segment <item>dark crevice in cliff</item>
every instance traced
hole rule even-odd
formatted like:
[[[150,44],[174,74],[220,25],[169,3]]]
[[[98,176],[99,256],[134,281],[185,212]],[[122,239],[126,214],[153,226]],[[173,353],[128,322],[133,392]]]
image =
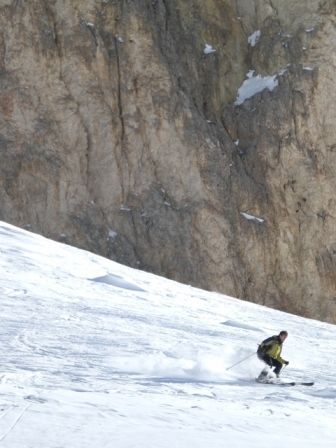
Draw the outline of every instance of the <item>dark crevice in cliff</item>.
[[[276,16],[279,16],[277,8],[275,7],[272,0],[269,0],[269,3],[274,12],[275,12]]]
[[[56,16],[50,8],[48,11],[52,17],[53,23],[53,30],[55,46],[58,54],[59,62],[59,78],[68,94],[70,100],[76,104],[76,109],[74,113],[79,117],[84,133],[85,133],[86,145],[84,157],[81,159],[86,161],[85,166],[85,178],[81,179],[88,189],[89,187],[89,181],[90,175],[89,170],[90,156],[92,145],[91,138],[88,127],[86,125],[85,121],[80,112],[80,102],[72,93],[71,88],[68,84],[66,77],[63,72],[64,68],[64,60],[65,56],[63,53],[63,47],[64,43],[62,39],[63,36],[58,34],[58,27],[60,26],[57,20],[57,14]],[[78,142],[79,137],[78,135],[77,142]]]
[[[17,11],[17,9],[18,9],[22,6],[23,0],[15,0],[14,5],[14,13],[18,12]]]
[[[115,36],[115,40],[116,58],[118,77],[118,99],[119,117],[121,125],[122,132],[121,135],[121,142],[123,141],[125,133],[125,126],[123,114],[122,99],[121,85],[122,81],[121,68],[119,50],[118,46],[119,46],[118,36]]]
[[[165,29],[167,35],[168,30],[168,26],[169,12],[167,7],[166,0],[162,0],[162,2],[164,6],[166,12],[165,15]]]
[[[50,24],[50,28],[51,28],[54,40],[55,48],[58,54],[58,57],[61,65],[62,52],[62,48],[61,41],[58,35],[57,28],[58,24],[57,23],[56,17],[51,8],[47,8],[47,12],[50,18],[51,23]]]
[[[243,21],[241,19],[241,12],[238,4],[238,0],[235,0],[236,13],[239,19],[241,28],[246,37],[248,37],[248,35],[245,30],[243,23]]]
[[[96,28],[88,24],[86,24],[86,26],[93,38],[95,43],[96,48],[97,47],[99,46],[98,41],[96,35]]]
[[[116,57],[117,74],[118,78],[117,81],[117,101],[119,120],[121,129],[120,140],[120,149],[121,147],[120,156],[116,155],[116,161],[120,175],[121,179],[122,201],[124,203],[126,199],[126,193],[123,176],[122,163],[123,157],[127,162],[127,166],[130,167],[131,165],[128,159],[127,151],[124,145],[125,133],[125,122],[123,114],[122,85],[121,61],[120,58],[119,45],[118,36],[117,34],[114,38],[115,51]]]

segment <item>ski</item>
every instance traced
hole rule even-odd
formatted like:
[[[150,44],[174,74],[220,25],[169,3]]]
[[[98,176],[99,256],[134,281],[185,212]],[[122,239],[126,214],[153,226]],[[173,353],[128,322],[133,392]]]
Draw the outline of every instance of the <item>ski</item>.
[[[313,386],[314,384],[314,382],[301,382],[293,381],[295,382],[290,382],[275,380],[265,380],[261,381],[256,378],[256,381],[261,384],[268,384],[284,386],[295,386],[299,385],[304,386]]]

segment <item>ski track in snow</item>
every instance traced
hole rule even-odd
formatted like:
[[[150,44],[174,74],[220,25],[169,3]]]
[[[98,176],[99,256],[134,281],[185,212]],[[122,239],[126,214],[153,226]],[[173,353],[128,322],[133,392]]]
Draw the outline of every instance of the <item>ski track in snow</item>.
[[[320,447],[331,448],[336,446],[334,431],[336,390],[335,377],[336,326],[298,317],[218,294],[200,290],[123,266],[98,256],[60,244],[0,222],[0,281],[1,313],[0,340],[1,344],[0,399],[0,444],[2,448],[60,448],[203,447]],[[256,351],[259,342],[283,329],[290,331],[281,355],[291,363],[283,372],[283,379],[290,381],[314,380],[315,386],[308,388],[258,384],[254,380],[264,365],[254,356],[230,370],[226,369]]]

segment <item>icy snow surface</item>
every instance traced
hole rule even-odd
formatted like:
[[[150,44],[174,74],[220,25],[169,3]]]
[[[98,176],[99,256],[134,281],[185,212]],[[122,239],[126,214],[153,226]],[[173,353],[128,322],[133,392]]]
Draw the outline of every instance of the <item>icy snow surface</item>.
[[[248,79],[244,81],[242,85],[238,90],[238,94],[237,99],[234,104],[239,105],[243,104],[245,100],[251,97],[267,88],[267,89],[271,91],[278,85],[278,81],[276,78],[278,75],[262,77],[261,75],[253,76],[254,70],[250,70],[247,74]]]
[[[336,326],[283,313],[216,293],[207,292],[122,266],[101,257],[60,244],[0,222],[1,371],[0,378],[0,448],[226,448],[244,447],[249,448],[335,448],[335,374]],[[283,357],[291,362],[282,374],[285,380],[315,380],[314,387],[268,385],[255,383],[254,378],[264,367],[255,354],[228,371],[229,367],[254,353],[259,342],[283,329],[289,330],[289,337],[284,344]],[[144,290],[129,289],[129,284]]]

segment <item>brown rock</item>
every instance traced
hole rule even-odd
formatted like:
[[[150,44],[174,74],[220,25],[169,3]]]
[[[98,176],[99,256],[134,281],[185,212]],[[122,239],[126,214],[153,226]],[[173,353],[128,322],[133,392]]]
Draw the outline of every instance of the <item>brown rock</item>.
[[[192,0],[139,0],[132,2],[105,0],[54,0],[44,1],[0,0],[0,219],[66,243],[90,250],[130,266],[153,272],[176,280],[317,319],[336,322],[336,242],[334,234],[336,207],[335,73],[335,1],[291,0]],[[236,105],[237,93],[250,70],[264,78],[272,75],[278,84],[271,92],[267,88]],[[260,37],[255,46],[248,44],[248,37],[260,29]],[[204,54],[206,43],[217,51]]]

